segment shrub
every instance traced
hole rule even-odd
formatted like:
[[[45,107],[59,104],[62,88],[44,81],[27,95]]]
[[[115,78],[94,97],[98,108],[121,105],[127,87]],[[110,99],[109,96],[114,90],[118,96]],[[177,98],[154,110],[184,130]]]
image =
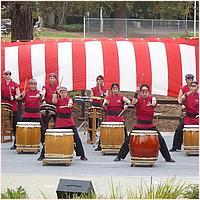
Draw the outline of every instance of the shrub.
[[[28,198],[28,193],[26,192],[24,188],[23,189],[21,185],[20,187],[16,189],[17,190],[7,188],[2,194],[1,192],[1,199],[28,199],[29,197]]]
[[[183,198],[192,199],[199,199],[199,185],[195,184],[192,184],[188,186],[187,187],[183,194]]]

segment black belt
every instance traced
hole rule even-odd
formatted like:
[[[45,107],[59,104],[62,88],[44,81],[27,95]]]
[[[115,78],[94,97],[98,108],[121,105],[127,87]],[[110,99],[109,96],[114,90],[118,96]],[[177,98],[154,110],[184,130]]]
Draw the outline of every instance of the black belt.
[[[2,96],[1,99],[4,100],[10,100],[9,97]]]
[[[117,116],[122,112],[120,111],[113,111],[107,110],[106,113],[106,115],[111,116]]]
[[[91,105],[96,107],[100,107],[101,105],[101,103],[96,102],[92,102]]]
[[[194,118],[198,115],[200,115],[198,113],[194,113],[186,112],[186,116]]]
[[[25,108],[25,112],[32,113],[39,113],[40,112],[40,108]]]
[[[57,117],[60,118],[71,118],[71,113],[67,114],[59,113]]]
[[[137,123],[140,124],[153,124],[153,121],[151,120],[137,120]]]

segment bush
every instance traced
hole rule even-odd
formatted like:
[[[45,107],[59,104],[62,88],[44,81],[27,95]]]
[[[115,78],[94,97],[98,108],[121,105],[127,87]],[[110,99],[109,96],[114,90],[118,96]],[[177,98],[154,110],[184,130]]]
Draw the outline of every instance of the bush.
[[[183,194],[183,198],[192,199],[199,199],[199,185],[195,184],[190,184],[192,185],[189,185],[186,189]]]
[[[16,189],[17,190],[7,188],[2,194],[1,192],[1,199],[28,199],[29,197],[28,198],[28,193],[26,192],[24,188],[23,189],[21,185],[20,187]]]

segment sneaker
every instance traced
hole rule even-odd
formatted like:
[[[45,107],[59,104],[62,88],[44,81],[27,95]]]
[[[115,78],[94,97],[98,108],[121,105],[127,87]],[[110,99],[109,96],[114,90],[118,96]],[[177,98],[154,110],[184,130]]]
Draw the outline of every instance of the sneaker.
[[[45,158],[44,157],[40,155],[40,157],[36,160],[41,161]]]
[[[168,151],[173,152],[177,151],[176,150],[175,148],[172,148]]]
[[[166,162],[175,162],[175,160],[171,159],[170,160],[166,160]]]
[[[119,159],[118,155],[113,161],[120,161],[121,159],[120,157]]]
[[[99,146],[94,150],[97,151],[101,151],[101,146]]]
[[[16,149],[16,145],[14,145],[9,149],[11,150],[15,150]]]
[[[84,156],[81,156],[80,159],[84,161],[85,161],[89,160]]]

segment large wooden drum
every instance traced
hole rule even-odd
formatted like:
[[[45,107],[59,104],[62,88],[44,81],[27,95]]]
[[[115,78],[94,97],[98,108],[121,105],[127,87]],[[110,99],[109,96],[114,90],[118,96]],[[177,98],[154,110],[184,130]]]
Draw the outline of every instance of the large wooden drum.
[[[32,152],[36,153],[39,151],[40,147],[41,130],[41,126],[39,122],[17,122],[16,129],[16,150],[18,153],[23,152]]]
[[[118,153],[123,143],[124,143],[125,137],[124,127],[125,127],[123,122],[102,122],[100,128],[100,139],[102,151],[102,153]]]
[[[101,123],[101,121],[103,121],[104,116],[104,112],[102,108],[93,106],[91,106],[91,107],[87,109],[86,115],[87,119],[87,129],[88,133],[87,138],[87,143],[94,144],[96,141],[96,134],[99,127]]]
[[[1,103],[1,142],[12,142],[13,130],[13,116],[12,105],[8,103]]]
[[[186,155],[192,154],[199,155],[199,125],[185,125],[183,131],[183,146],[186,153]]]
[[[153,166],[154,162],[158,159],[159,145],[158,135],[157,131],[147,130],[132,130],[131,134],[130,135],[130,148],[131,162],[131,166],[136,165],[146,165]]]
[[[66,165],[70,164],[73,158],[74,144],[74,140],[73,136],[74,134],[72,129],[47,129],[45,135],[45,157],[43,160],[43,165],[48,164],[66,164]]]

